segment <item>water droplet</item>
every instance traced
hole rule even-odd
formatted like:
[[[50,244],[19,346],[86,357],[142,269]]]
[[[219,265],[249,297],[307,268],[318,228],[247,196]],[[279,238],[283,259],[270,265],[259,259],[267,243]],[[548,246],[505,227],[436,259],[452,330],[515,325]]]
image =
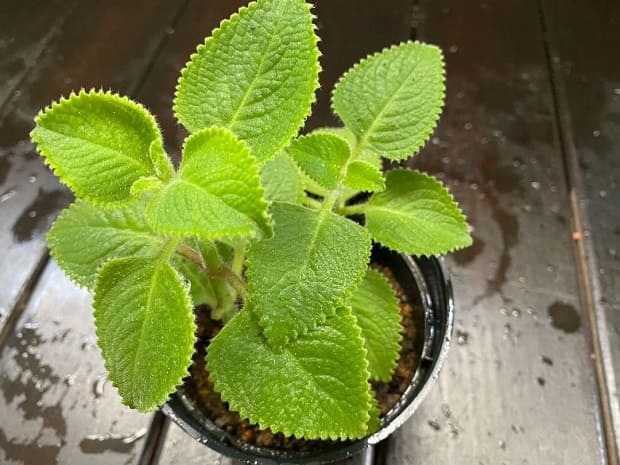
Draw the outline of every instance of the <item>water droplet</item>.
[[[473,126],[471,122],[467,122],[466,124],[465,122],[464,129],[468,131],[472,129]]]
[[[0,203],[3,203],[9,200],[16,195],[16,191],[12,189],[0,195]]]
[[[549,263],[546,267],[546,269],[548,272],[552,272],[554,271],[554,267],[550,264]]]
[[[498,443],[498,447],[499,445],[500,449],[505,450],[506,448],[506,442],[503,440],[499,440]]]
[[[99,398],[103,395],[104,391],[104,386],[107,379],[105,375],[98,375],[93,385],[93,392],[95,396],[95,398]]]
[[[508,314],[508,313],[507,309],[502,307],[501,309],[500,307],[500,312],[503,316],[507,316]]]
[[[515,308],[511,311],[511,313],[512,317],[517,318],[519,318],[521,315],[521,311],[519,309]]]
[[[530,184],[533,189],[538,190],[540,189],[540,183],[537,181],[532,181]]]
[[[431,143],[434,145],[439,145],[440,143],[440,139],[438,137],[434,137],[431,139]]]
[[[518,280],[521,284],[525,284],[527,280],[526,277],[522,276],[521,275],[518,279]]]
[[[451,45],[449,48],[449,52],[452,53],[456,53],[458,50],[458,46],[456,45]]]
[[[32,184],[36,182],[37,181],[37,177],[35,175],[31,175],[30,177],[29,175],[28,182]]]
[[[460,345],[467,345],[469,336],[469,333],[457,329],[456,333],[457,335],[457,343]]]
[[[602,198],[606,198],[607,196],[607,192],[604,190],[600,190],[599,192],[599,196]]]
[[[470,189],[475,191],[478,190],[479,186],[477,183],[470,183],[469,188],[470,186]]]
[[[27,322],[23,325],[23,327],[24,329],[29,330],[34,330],[40,327],[40,323],[32,320]]]
[[[593,134],[594,137],[599,137],[601,133],[600,130],[594,130],[592,134]]]
[[[28,212],[28,217],[31,218],[35,218],[37,216],[37,212],[34,210],[32,210]]]

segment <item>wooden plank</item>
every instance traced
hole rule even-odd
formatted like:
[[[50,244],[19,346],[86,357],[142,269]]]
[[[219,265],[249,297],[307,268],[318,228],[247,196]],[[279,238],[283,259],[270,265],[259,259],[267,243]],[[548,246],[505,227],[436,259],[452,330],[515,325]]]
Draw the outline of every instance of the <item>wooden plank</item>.
[[[169,25],[183,4],[170,0],[123,2],[119,0],[101,4],[97,2],[83,2],[74,10],[61,29],[46,43],[44,51],[26,79],[22,79],[13,97],[0,112],[0,271],[0,337],[12,309],[25,291],[34,271],[41,265],[46,249],[43,235],[59,211],[70,202],[71,196],[42,163],[42,159],[35,154],[28,135],[32,128],[34,115],[43,107],[59,97],[79,88],[111,88],[123,93],[130,92],[141,82],[154,53],[167,35]],[[23,23],[29,16],[20,10],[9,9],[6,14],[15,14],[14,21]],[[3,17],[3,21],[10,22],[11,17]]]
[[[620,200],[620,189],[618,185],[620,133],[620,64],[615,55],[613,44],[620,44],[620,4],[616,2],[575,0],[568,9],[563,1],[546,0],[542,3],[557,100],[561,135],[570,178],[573,207],[578,222],[575,226],[582,239],[578,241],[583,277],[585,302],[590,309],[594,332],[594,351],[599,369],[598,376],[604,406],[610,464],[617,464],[620,460],[620,375],[620,226],[618,207]],[[579,30],[578,39],[571,31]]]
[[[447,61],[447,107],[437,133],[412,165],[443,177],[462,204],[474,229],[475,246],[450,258],[449,263],[453,273],[457,308],[454,345],[441,377],[420,410],[396,436],[386,463],[404,465],[419,463],[480,464],[606,464],[599,428],[600,412],[590,355],[588,317],[580,304],[569,220],[571,214],[560,149],[555,134],[554,110],[536,0],[496,2],[455,2],[421,1],[420,37],[445,49]]]
[[[69,464],[85,463],[107,465],[135,463],[140,454],[142,439],[146,432],[151,415],[140,414],[121,406],[117,392],[106,379],[102,358],[95,343],[94,324],[91,308],[91,295],[70,283],[55,263],[51,262],[46,268],[14,333],[9,337],[0,358],[0,463],[8,465]]]
[[[348,20],[352,4],[322,0],[316,3],[315,13],[319,16],[318,33],[321,37],[320,47],[323,54],[321,61],[323,69],[320,76],[322,88],[313,109],[313,116],[307,121],[307,129],[336,124],[329,107],[329,96],[334,82],[346,69],[365,55],[392,44],[408,39],[410,35],[411,0],[387,0],[379,7],[373,1],[360,1],[355,3],[355,21]],[[138,95],[138,99],[146,104],[157,117],[164,133],[168,152],[178,160],[180,147],[187,133],[175,120],[171,110],[172,98],[180,70],[184,65],[189,55],[219,21],[246,4],[246,0],[236,0],[229,2],[191,2],[176,28],[170,40]],[[203,446],[182,433],[175,425],[171,425],[159,463],[218,463],[216,458],[203,459],[210,452]],[[344,463],[348,465],[361,464],[363,459],[359,456]],[[220,457],[223,463],[228,463],[225,458]]]
[[[40,2],[36,0],[25,0],[17,2],[6,2],[2,7],[2,15],[0,15],[0,81],[2,85],[0,89],[0,108],[11,96],[21,81],[35,65],[49,42],[58,35],[67,17],[73,9],[77,1],[69,1],[55,0],[44,2]]]

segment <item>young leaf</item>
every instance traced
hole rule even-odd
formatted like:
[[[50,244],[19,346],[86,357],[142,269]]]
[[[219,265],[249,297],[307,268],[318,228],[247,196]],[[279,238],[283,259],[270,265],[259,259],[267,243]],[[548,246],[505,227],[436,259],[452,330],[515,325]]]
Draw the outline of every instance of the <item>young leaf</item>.
[[[187,373],[193,351],[195,326],[191,302],[186,288],[180,276],[163,257],[126,257],[112,260],[103,266],[97,278],[94,301],[96,332],[109,378],[118,390],[125,404],[141,411],[149,411],[162,404]]]
[[[267,211],[268,204],[263,198],[263,190],[260,184],[258,167],[247,146],[226,129],[213,127],[190,135],[184,145],[182,161],[176,178],[157,195],[147,209],[147,216],[155,229],[167,233],[179,235],[195,235],[205,239],[227,236],[254,234],[257,225],[267,236],[271,235],[271,228]]]
[[[393,289],[382,274],[375,270],[369,269],[357,288],[352,295],[349,303],[361,329],[367,351],[367,356],[369,363],[370,378],[386,382],[390,380],[399,355],[402,325],[399,305]]]
[[[453,250],[471,245],[472,241],[464,216],[448,191],[435,178],[417,171],[403,169],[391,170],[387,175],[385,191],[373,194],[366,211],[366,225],[375,240],[392,249],[405,253],[417,255],[434,255],[443,254]]]
[[[348,142],[351,151],[356,150],[357,141],[357,137],[348,127],[322,127],[311,132],[311,134],[315,134],[326,133],[338,136],[344,139]],[[360,150],[357,160],[366,161],[376,168],[381,170],[382,165],[381,156],[370,149]]]
[[[109,93],[90,90],[63,99],[44,110],[35,118],[36,126],[30,135],[48,164],[63,183],[69,186],[77,196],[98,204],[116,204],[129,200],[131,185],[140,178],[157,175],[165,179],[171,176],[173,169],[163,150],[157,150],[161,145],[161,135],[154,119],[143,107],[124,97]]]
[[[164,238],[153,231],[144,219],[145,199],[130,203],[126,208],[108,209],[101,209],[79,200],[62,212],[53,225],[47,236],[50,253],[69,277],[78,284],[89,289],[94,287],[96,274],[101,265],[112,258],[156,254],[162,247]]]
[[[285,151],[281,151],[272,159],[268,161],[260,169],[261,183],[265,190],[265,199],[269,201],[276,201],[294,203],[301,203],[304,196],[304,188],[299,170],[291,158]]]
[[[319,55],[310,6],[302,0],[261,0],[251,3],[227,20],[199,47],[183,71],[178,84],[174,106],[176,117],[191,133],[215,125],[228,128],[249,145],[254,156],[261,161],[269,159],[283,147],[299,130],[308,114],[318,85]]]
[[[404,159],[418,151],[430,136],[435,127],[443,105],[445,91],[443,58],[439,48],[417,42],[406,42],[370,56],[363,60],[343,75],[335,87],[332,98],[333,110],[356,135],[358,139],[358,150],[369,148],[381,155],[394,160]]]
[[[196,305],[206,304],[213,309],[217,307],[218,303],[217,297],[213,285],[213,281],[194,263],[182,257],[175,257],[174,266],[189,283],[190,287],[190,292],[192,303]]]
[[[246,274],[254,310],[259,318],[267,339],[276,347],[280,346],[313,328],[335,312],[336,308],[344,303],[346,295],[362,278],[367,266],[370,250],[370,238],[364,228],[349,220],[325,210],[318,212],[304,207],[281,203],[273,203],[272,210],[275,227],[273,239],[253,243],[248,253]]]
[[[246,307],[212,340],[207,351],[207,367],[216,390],[221,393],[223,400],[229,403],[231,409],[263,428],[305,439],[334,439],[359,438],[365,436],[369,419],[370,390],[368,383],[367,363],[360,331],[348,309],[340,309],[323,324],[275,352],[261,335],[261,329],[251,309]]]
[[[377,191],[381,191],[385,189],[385,180],[380,170],[374,166],[372,164],[362,160],[356,160],[349,164],[344,181],[343,180],[344,185],[358,191],[366,191],[370,192]]]
[[[351,155],[350,147],[346,140],[336,135],[325,133],[316,133],[300,137],[292,142],[287,150],[291,156],[308,176],[325,188],[331,190],[335,189],[343,176],[341,173],[343,167]]]

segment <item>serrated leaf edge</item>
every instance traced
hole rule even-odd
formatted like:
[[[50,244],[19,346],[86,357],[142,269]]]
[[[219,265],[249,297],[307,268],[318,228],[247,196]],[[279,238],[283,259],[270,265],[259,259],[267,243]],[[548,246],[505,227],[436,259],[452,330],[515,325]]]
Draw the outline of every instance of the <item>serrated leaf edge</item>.
[[[162,138],[160,129],[155,118],[143,105],[113,91],[109,89],[107,90],[91,88],[87,91],[82,88],[77,93],[72,90],[67,98],[63,96],[41,109],[34,119],[35,126],[29,134],[30,139],[34,142],[36,150],[41,154],[45,165],[49,167],[53,174],[79,198],[83,199],[94,205],[104,208],[116,208],[128,205],[133,199],[130,193],[126,199],[114,201],[103,201],[87,194],[77,192],[74,184],[65,178],[65,172],[63,167],[52,161],[49,157],[49,152],[42,147],[40,141],[35,132],[41,120],[49,112],[62,107],[71,101],[72,98],[78,98],[87,95],[92,95],[108,97],[122,101],[135,109],[144,115],[160,139]],[[153,172],[156,171],[153,161]],[[147,154],[150,160],[150,154]]]
[[[238,412],[241,418],[248,419],[251,424],[257,424],[260,429],[270,429],[275,432],[280,432],[287,436],[293,436],[297,438],[332,440],[359,439],[364,438],[368,431],[368,423],[370,419],[369,411],[371,407],[372,398],[372,394],[368,380],[370,376],[368,369],[368,365],[367,352],[361,330],[349,307],[343,306],[335,310],[333,317],[338,309],[345,311],[352,319],[353,326],[356,332],[356,336],[361,346],[363,353],[363,365],[361,368],[365,373],[363,384],[366,390],[367,403],[368,407],[365,416],[365,420],[360,429],[365,431],[364,435],[350,436],[342,436],[338,434],[333,435],[321,430],[317,435],[297,428],[291,428],[287,425],[269,424],[263,419],[259,417],[250,416],[246,410],[232,399],[236,396],[230,396],[230,391],[226,389],[221,389],[219,377],[213,371],[209,370],[209,380],[213,383],[215,391],[220,393],[222,399],[229,404],[229,410]],[[244,311],[252,312],[252,318],[259,320],[259,316],[254,313],[250,308],[244,308]],[[207,349],[207,370],[208,368],[208,347]],[[268,345],[268,341],[264,342]]]
[[[383,157],[395,161],[401,161],[413,157],[423,149],[431,138],[445,107],[446,83],[446,79],[445,56],[441,48],[435,45],[419,41],[414,41],[408,40],[384,48],[368,55],[355,64],[344,73],[337,81],[332,90],[330,101],[330,106],[333,114],[339,115],[335,107],[334,98],[338,88],[348,75],[352,71],[359,66],[367,66],[368,62],[374,58],[385,52],[389,52],[401,46],[409,44],[418,44],[426,47],[433,48],[437,50],[443,64],[441,76],[441,83],[442,91],[439,97],[439,110],[437,115],[428,127],[428,136],[415,147],[410,154],[397,158],[387,157],[380,153],[377,153]],[[378,152],[368,145],[365,149],[371,150],[376,153]],[[358,143],[360,142],[358,136]]]
[[[442,181],[435,177],[415,169],[400,168],[392,171],[408,171],[417,173],[440,184],[448,195],[450,199],[454,204],[468,231],[469,241],[461,245],[457,245],[453,247],[445,249],[440,249],[435,253],[431,254],[421,253],[413,253],[400,249],[391,241],[378,241],[373,238],[373,242],[377,242],[391,250],[400,253],[404,253],[420,257],[429,257],[442,256],[447,254],[470,246],[474,242],[469,231],[467,217],[464,213],[452,194]],[[372,200],[372,196],[370,197],[368,210],[372,209],[372,205],[370,203]]]
[[[385,275],[376,269],[370,268],[365,272],[374,274],[385,283],[390,290],[390,299],[392,304],[398,309],[398,313],[396,314],[396,318],[392,318],[392,322],[398,322],[402,329],[402,319],[400,306],[394,289],[392,285]],[[370,378],[376,380],[383,382],[389,382],[393,375],[394,369],[396,368],[398,360],[400,356],[400,348],[403,337],[401,332],[399,332],[398,343],[399,349],[390,352],[390,358],[391,362],[390,373],[389,377],[383,377],[370,373]],[[357,319],[357,318],[351,304],[349,304],[353,316]],[[368,371],[370,372],[370,366]]]
[[[259,203],[262,208],[258,218],[255,219],[243,214],[264,233],[267,238],[273,236],[273,223],[272,218],[268,211],[270,203],[265,198],[265,190],[261,183],[260,168],[258,161],[251,155],[251,151],[247,143],[236,136],[233,132],[226,128],[218,126],[211,126],[211,127],[197,131],[191,134],[184,140],[181,153],[185,154],[186,146],[191,138],[196,138],[203,134],[211,133],[216,134],[222,134],[227,137],[231,137],[235,142],[240,144],[251,159],[256,162],[249,169],[255,180],[257,185],[257,191]],[[262,230],[257,219],[262,219],[268,230]],[[212,239],[215,237],[203,237],[206,239]],[[195,235],[203,236],[194,232]]]
[[[178,96],[180,87],[187,74],[189,66],[195,57],[199,55],[201,51],[220,36],[222,32],[229,24],[239,20],[248,10],[259,7],[258,5],[269,0],[255,0],[242,7],[236,12],[229,17],[224,19],[220,22],[219,26],[212,30],[211,35],[207,36],[203,42],[197,46],[196,50],[192,53],[182,69],[176,85],[173,100],[173,112],[177,121],[183,125],[189,131],[188,126],[179,115]],[[288,145],[289,141],[295,136],[304,125],[308,117],[311,113],[313,104],[316,103],[316,91],[320,88],[319,75],[322,70],[319,58],[323,55],[317,45],[322,41],[316,33],[318,29],[315,21],[317,17],[312,11],[313,5],[308,3],[304,0],[298,0],[304,4],[310,14],[312,27],[311,34],[314,41],[314,48],[316,51],[311,72],[315,76],[314,89],[308,102],[306,102],[308,109],[305,115],[297,128],[291,131],[276,150],[269,156],[263,159],[257,159],[261,165],[272,158],[281,150]]]
[[[354,281],[344,292],[342,296],[333,307],[327,310],[321,314],[318,321],[314,324],[306,326],[300,331],[293,329],[290,332],[290,336],[286,335],[282,338],[283,342],[274,345],[271,338],[269,329],[263,315],[257,315],[258,321],[266,338],[273,347],[278,348],[284,347],[301,336],[305,335],[310,331],[314,330],[318,326],[324,324],[327,319],[335,314],[338,308],[344,307],[363,278],[366,271],[364,268]],[[371,252],[371,244],[372,236],[366,228],[360,226],[360,232],[366,235],[369,246],[367,249],[367,256],[364,262],[369,263]],[[288,202],[272,202],[275,204],[284,204],[301,208],[316,213],[317,211],[308,207]],[[251,297],[254,291],[251,282],[248,278],[248,289]],[[246,259],[246,269],[249,270],[252,262],[249,255]],[[335,214],[333,215],[353,223],[358,224],[345,217]],[[323,210],[322,214],[328,214],[333,212],[327,210]]]
[[[103,355],[103,348],[101,342],[101,338],[97,315],[99,313],[96,308],[97,296],[97,292],[93,293],[93,301],[95,332],[97,339],[97,344],[101,353],[108,379],[117,391],[123,405],[144,413],[149,412],[166,402],[170,395],[174,390],[169,392],[166,396],[154,405],[144,408],[132,405],[121,394],[117,381],[110,376],[110,368],[107,360]],[[168,264],[175,274],[185,291],[184,296],[186,305],[191,309],[193,309],[190,290],[187,279],[180,273],[166,260],[165,263]],[[194,343],[193,341],[186,362],[185,367],[178,377],[179,381],[176,383],[175,388],[182,384],[182,380],[188,373],[188,369],[191,365],[194,352]],[[100,267],[97,276],[97,282],[103,268],[112,262],[117,261],[122,261],[134,258],[147,258],[138,256],[132,256],[130,257],[114,258],[107,261]],[[196,324],[193,315],[191,311],[191,318],[192,334],[196,333]]]

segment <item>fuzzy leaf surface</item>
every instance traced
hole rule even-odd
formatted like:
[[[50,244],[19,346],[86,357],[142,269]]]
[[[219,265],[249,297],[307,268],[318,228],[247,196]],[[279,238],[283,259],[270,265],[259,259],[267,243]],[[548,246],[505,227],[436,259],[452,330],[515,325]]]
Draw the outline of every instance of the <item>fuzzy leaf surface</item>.
[[[123,208],[107,209],[98,208],[80,199],[63,211],[54,223],[47,236],[50,253],[69,277],[78,284],[92,290],[94,286],[97,272],[101,265],[112,258],[147,255],[155,255],[162,247],[164,239],[149,227],[144,216],[146,201],[142,199]]]
[[[280,346],[313,328],[335,312],[338,307],[343,305],[347,294],[362,279],[367,266],[370,250],[370,238],[366,230],[354,222],[326,210],[321,212],[295,205],[275,202],[271,208],[275,226],[274,235],[271,239],[253,243],[249,250],[246,274],[254,311],[258,316],[266,337],[275,347]]]
[[[163,188],[147,209],[147,216],[155,229],[167,233],[181,235],[195,235],[205,239],[227,236],[254,234],[258,227],[265,235],[271,235],[271,228],[267,211],[268,204],[264,199],[256,160],[251,156],[248,147],[229,131],[222,128],[210,128],[190,135],[184,145],[182,161],[175,179]]]
[[[164,403],[187,373],[193,351],[195,326],[191,302],[188,291],[179,274],[163,258],[137,257],[113,259],[103,266],[97,278],[94,302],[96,332],[109,378],[118,390],[125,404],[141,411],[149,411]]]
[[[251,308],[245,307],[212,341],[207,350],[207,366],[215,388],[230,407],[252,423],[258,423],[260,427],[306,439],[334,439],[357,438],[365,436],[369,419],[370,393],[364,346],[355,319],[346,308],[340,309],[323,324],[275,352],[261,335],[261,328]]]
[[[349,164],[343,183],[345,186],[358,191],[367,191],[365,192],[381,191],[385,189],[385,180],[380,170],[368,162],[361,160],[356,160]]]
[[[472,241],[464,216],[448,190],[435,178],[414,170],[400,169],[390,171],[386,178],[386,190],[372,195],[366,213],[366,226],[375,240],[396,251],[416,255],[438,255],[471,245]]]
[[[214,125],[228,128],[249,145],[254,156],[261,161],[269,159],[283,147],[299,130],[308,114],[318,85],[319,55],[310,6],[302,0],[258,0],[223,22],[197,50],[183,71],[177,87],[174,109],[178,119],[191,133]]]
[[[331,190],[336,188],[342,176],[341,172],[343,167],[351,155],[350,147],[346,140],[338,136],[327,133],[313,133],[294,140],[290,145],[287,150],[291,156],[303,171],[307,175],[324,188]]]
[[[161,135],[154,119],[143,107],[124,97],[109,93],[91,91],[83,92],[58,101],[35,117],[36,125],[30,136],[48,164],[63,183],[70,187],[77,196],[98,204],[117,204],[129,200],[131,185],[142,177],[157,176],[168,178],[172,173],[172,165],[163,151],[157,149],[161,144]]]
[[[399,355],[402,325],[399,305],[393,289],[381,273],[370,268],[350,299],[350,305],[360,327],[365,343],[369,365],[370,378],[381,381],[390,381]]]
[[[261,178],[261,183],[265,191],[265,198],[269,201],[276,201],[294,203],[301,203],[304,196],[304,188],[300,172],[294,162],[285,151],[281,151],[272,159],[266,162],[261,168],[260,174]]]
[[[381,155],[394,160],[399,160],[409,157],[419,150],[428,139],[435,127],[443,106],[445,90],[443,57],[439,48],[417,42],[406,42],[370,56],[363,60],[343,75],[334,89],[332,100],[334,110],[357,137],[360,150],[369,148]]]

